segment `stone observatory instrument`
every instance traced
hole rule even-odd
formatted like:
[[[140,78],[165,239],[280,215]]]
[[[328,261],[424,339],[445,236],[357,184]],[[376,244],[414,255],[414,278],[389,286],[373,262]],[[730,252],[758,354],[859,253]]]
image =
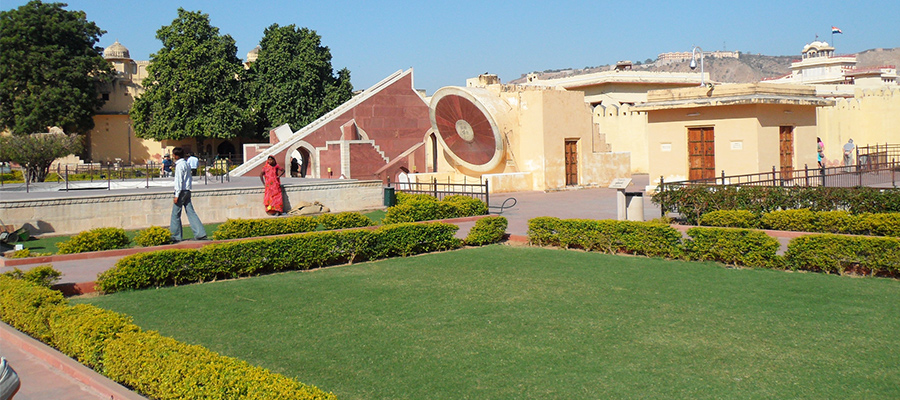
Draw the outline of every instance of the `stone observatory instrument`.
[[[437,91],[431,100],[430,113],[431,125],[446,153],[454,163],[473,172],[483,173],[495,171],[506,157],[506,147],[504,143],[504,134],[510,131],[511,106],[496,94],[481,88],[446,87]]]

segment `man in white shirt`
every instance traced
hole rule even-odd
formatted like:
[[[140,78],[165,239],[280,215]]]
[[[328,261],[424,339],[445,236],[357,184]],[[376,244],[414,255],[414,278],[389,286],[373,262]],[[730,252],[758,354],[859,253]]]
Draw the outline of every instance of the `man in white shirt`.
[[[175,161],[174,182],[174,197],[170,223],[170,231],[172,234],[172,239],[175,243],[182,241],[182,229],[181,218],[182,208],[186,211],[191,229],[193,232],[195,240],[207,240],[207,235],[203,225],[196,213],[191,202],[191,192],[192,186],[191,169],[184,157],[184,149],[177,147],[172,150],[172,157]]]
[[[187,158],[187,162],[190,168],[192,177],[193,176],[197,176],[197,172],[199,165],[199,160],[195,155],[194,153],[190,153],[189,157]]]

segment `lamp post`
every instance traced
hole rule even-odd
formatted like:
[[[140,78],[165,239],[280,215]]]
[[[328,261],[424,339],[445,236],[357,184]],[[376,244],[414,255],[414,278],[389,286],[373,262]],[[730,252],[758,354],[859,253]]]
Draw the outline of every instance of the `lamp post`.
[[[701,80],[700,86],[705,86],[704,69],[704,57],[702,48],[697,46],[693,46],[692,51],[692,56],[690,64],[690,68],[693,70],[696,69],[697,64],[696,61],[696,54],[699,49],[700,54]]]

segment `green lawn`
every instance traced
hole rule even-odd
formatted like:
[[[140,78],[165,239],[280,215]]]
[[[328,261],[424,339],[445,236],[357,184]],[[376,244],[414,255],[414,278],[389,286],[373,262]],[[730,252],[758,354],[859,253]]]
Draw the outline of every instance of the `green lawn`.
[[[34,252],[41,253],[56,253],[58,249],[55,244],[71,239],[71,234],[64,236],[57,236],[38,238],[34,238],[22,243],[24,247],[30,249]],[[385,211],[379,210],[362,213],[369,217],[378,225],[386,214]],[[208,237],[212,238],[215,231],[222,223],[209,223],[204,225]],[[187,240],[193,238],[193,233],[186,221],[183,226],[183,239]],[[130,230],[125,232],[130,240],[133,240],[139,230]],[[132,241],[132,247],[138,247]]]
[[[310,271],[77,299],[134,316],[139,326],[257,364],[336,393],[340,399],[408,398],[412,399],[613,398],[770,398],[849,399],[900,398],[900,281],[746,269],[728,269],[713,263],[693,263],[547,249],[493,246]]]

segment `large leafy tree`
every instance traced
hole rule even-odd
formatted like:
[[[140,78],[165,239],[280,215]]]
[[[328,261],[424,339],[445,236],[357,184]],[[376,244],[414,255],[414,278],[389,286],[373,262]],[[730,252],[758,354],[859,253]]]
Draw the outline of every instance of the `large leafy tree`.
[[[92,117],[104,103],[98,92],[98,83],[112,79],[112,67],[102,56],[102,47],[95,46],[103,32],[95,23],[87,20],[84,11],[67,11],[65,3],[45,3],[35,0],[13,10],[0,12],[0,126],[16,134],[46,132],[49,126],[59,126],[68,132],[86,133],[94,126]]]
[[[239,77],[243,71],[243,63],[236,57],[237,48],[231,35],[219,35],[219,29],[210,25],[208,14],[188,11],[180,8],[176,19],[168,26],[164,26],[157,31],[157,38],[164,44],[158,53],[152,54],[147,76],[144,80],[145,92],[135,100],[130,113],[137,137],[160,140],[191,138],[232,138],[247,132],[252,132],[251,114],[244,104]]]
[[[0,161],[17,163],[25,167],[25,180],[33,182],[43,182],[48,174],[52,162],[58,158],[77,153],[82,150],[82,137],[75,134],[68,135],[55,133],[37,133],[25,135],[14,135],[0,137]]]
[[[350,82],[350,71],[345,68],[335,73],[331,63],[332,57],[329,48],[321,45],[321,37],[314,31],[307,28],[298,28],[294,25],[282,26],[274,24],[265,29],[261,42],[257,61],[251,65],[248,75],[249,92],[252,106],[258,113],[258,121],[262,128],[269,128],[288,123],[296,129],[304,126],[351,98],[352,94],[352,86]]]

